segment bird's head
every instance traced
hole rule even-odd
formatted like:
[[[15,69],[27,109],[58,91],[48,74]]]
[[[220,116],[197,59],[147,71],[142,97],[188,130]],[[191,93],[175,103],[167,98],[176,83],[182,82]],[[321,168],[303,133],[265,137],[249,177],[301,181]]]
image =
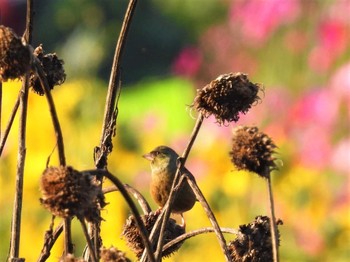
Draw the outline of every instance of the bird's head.
[[[178,155],[174,150],[169,147],[165,146],[159,146],[155,148],[155,149],[148,153],[142,156],[151,162],[151,165],[152,171],[161,171],[167,169],[171,169],[176,168],[176,163],[178,156]]]

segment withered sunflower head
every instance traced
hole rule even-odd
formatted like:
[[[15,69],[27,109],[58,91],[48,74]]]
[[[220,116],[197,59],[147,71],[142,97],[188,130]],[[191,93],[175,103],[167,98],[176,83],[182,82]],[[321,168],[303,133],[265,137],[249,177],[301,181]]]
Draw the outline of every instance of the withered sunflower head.
[[[272,140],[265,134],[259,131],[257,127],[238,126],[234,131],[232,142],[232,149],[230,153],[231,160],[238,170],[246,170],[254,172],[263,177],[268,177],[271,170],[276,169],[275,159],[273,156],[276,146]]]
[[[63,84],[66,78],[66,75],[63,66],[64,63],[63,60],[59,59],[55,53],[49,54],[44,55],[44,52],[41,44],[34,50],[34,54],[40,62],[44,72],[45,72],[49,87],[52,90],[54,86]],[[32,74],[30,78],[30,87],[32,87],[33,91],[40,95],[44,95],[44,91],[38,78],[36,74]]]
[[[0,25],[0,81],[4,82],[10,79],[15,79],[23,76],[30,67],[31,59],[31,55],[29,46],[23,44],[21,38],[16,35],[11,28]]]
[[[100,251],[100,255],[101,259],[102,262],[131,262],[131,260],[126,257],[124,252],[123,252],[112,246],[109,248],[102,247]]]
[[[76,216],[81,219],[85,218],[88,221],[95,222],[99,222],[101,219],[99,210],[106,205],[99,181],[95,177],[90,175],[87,173],[82,173],[72,168],[72,167],[61,166],[59,167],[48,167],[43,173],[41,179],[41,187],[42,197],[40,200],[44,207],[50,211],[54,215],[66,218]]]
[[[226,122],[239,121],[239,113],[246,113],[251,108],[252,104],[259,100],[258,92],[260,88],[260,85],[251,83],[246,74],[240,73],[230,73],[221,75],[212,81],[203,88],[198,90],[192,106],[198,111],[202,113],[204,117],[208,117],[213,114],[219,124],[225,124]]]
[[[228,247],[230,253],[233,261],[247,261],[256,262],[267,261],[265,262],[273,261],[272,247],[272,243],[270,227],[270,219],[266,216],[257,216],[253,222],[246,225],[241,225],[239,229],[239,233],[234,241],[229,242]],[[281,220],[278,220],[277,223],[279,225],[283,224]],[[277,232],[278,237],[278,246],[280,242],[279,237],[279,232]]]
[[[126,240],[127,244],[136,255],[139,258],[141,258],[144,249],[144,245],[141,237],[140,232],[136,224],[136,222],[133,216],[130,216],[127,220],[122,233],[124,239]],[[185,229],[176,223],[176,221],[170,218],[166,227],[165,234],[164,242],[165,244],[169,242],[179,236],[185,233]],[[159,215],[159,212],[151,212],[151,213],[141,216],[142,219],[149,234],[150,234],[155,223]],[[167,249],[163,252],[162,256],[169,256],[175,252],[180,248],[183,243],[183,241]],[[153,247],[155,250],[156,246]]]

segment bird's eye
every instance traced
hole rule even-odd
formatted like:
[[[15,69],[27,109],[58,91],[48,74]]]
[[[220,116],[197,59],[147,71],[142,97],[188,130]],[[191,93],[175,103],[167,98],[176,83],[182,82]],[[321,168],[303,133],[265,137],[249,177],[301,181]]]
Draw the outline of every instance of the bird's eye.
[[[158,151],[153,151],[152,154],[156,156],[157,156],[161,153]]]

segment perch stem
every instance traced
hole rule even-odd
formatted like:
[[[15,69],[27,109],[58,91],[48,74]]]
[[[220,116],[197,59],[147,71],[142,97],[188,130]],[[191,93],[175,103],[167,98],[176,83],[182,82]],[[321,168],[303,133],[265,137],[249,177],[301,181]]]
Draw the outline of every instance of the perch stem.
[[[171,211],[172,205],[176,196],[177,192],[177,191],[172,190],[182,181],[179,181],[180,175],[180,170],[183,168],[194,143],[195,139],[196,139],[204,119],[203,115],[200,113],[198,117],[192,133],[189,142],[182,155],[178,162],[178,165],[175,176],[172,186],[172,189],[170,193],[169,198],[167,202],[167,208],[165,208],[165,213],[162,221],[157,247],[156,255],[157,261],[161,261],[163,245],[164,245],[164,235],[167,222],[169,219]]]

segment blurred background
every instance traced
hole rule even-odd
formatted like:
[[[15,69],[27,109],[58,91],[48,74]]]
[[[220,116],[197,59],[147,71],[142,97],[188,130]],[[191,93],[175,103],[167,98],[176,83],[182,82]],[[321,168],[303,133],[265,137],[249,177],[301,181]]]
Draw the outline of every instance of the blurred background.
[[[212,118],[206,119],[189,157],[187,164],[213,209],[221,226],[235,228],[253,221],[256,216],[269,214],[266,182],[254,174],[236,171],[229,158],[233,128],[238,125],[255,125],[273,139],[278,147],[279,170],[272,173],[277,218],[282,218],[280,256],[282,261],[350,261],[350,6],[350,0],[190,0],[143,0],[138,3],[122,60],[122,93],[120,99],[114,150],[109,159],[109,170],[122,180],[142,192],[153,208],[157,208],[149,194],[150,170],[148,162],[140,156],[161,144],[169,145],[181,153],[186,146],[195,122],[196,112],[189,109],[197,90],[221,74],[231,72],[243,72],[248,74],[251,81],[265,85],[262,100],[236,123],[219,127]],[[94,168],[93,149],[99,144],[106,92],[115,47],[127,1],[62,0],[58,1],[35,1],[33,47],[42,43],[46,53],[55,53],[64,60],[67,79],[63,86],[55,87],[53,93],[64,137],[67,162],[79,170]],[[44,234],[49,227],[51,215],[40,206],[39,178],[56,143],[46,99],[31,92],[29,98],[27,142],[20,256],[31,262],[37,259],[43,244]],[[0,161],[0,260],[5,261],[8,251],[17,159],[18,115]],[[136,259],[121,237],[122,227],[130,212],[119,193],[110,193],[107,197],[108,204],[103,212],[102,237],[106,247],[113,245],[126,252],[128,257]],[[187,241],[181,250],[165,261],[224,261],[215,235],[202,235]],[[26,3],[22,0],[0,0],[0,22],[22,35],[24,30]],[[2,121],[1,131],[5,126],[21,87],[19,81],[3,84]],[[196,204],[193,210],[185,214],[188,231],[211,225],[200,205]],[[74,222],[73,237],[78,257],[84,246],[82,231],[78,223]],[[48,261],[57,261],[62,252],[63,242],[60,237]],[[57,152],[54,151],[50,164],[57,165]],[[227,241],[234,240],[234,235],[226,235]]]

